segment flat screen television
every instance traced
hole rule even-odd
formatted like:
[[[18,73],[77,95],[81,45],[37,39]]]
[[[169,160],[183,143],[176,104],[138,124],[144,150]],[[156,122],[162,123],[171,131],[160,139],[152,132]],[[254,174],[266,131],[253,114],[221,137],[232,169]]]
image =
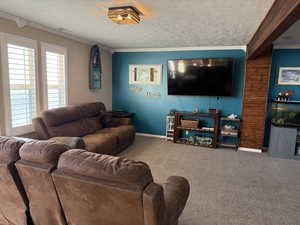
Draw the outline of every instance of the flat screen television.
[[[234,58],[204,58],[202,59],[194,59],[172,60],[168,60],[168,95],[187,95],[210,96],[231,96],[233,87],[233,77],[232,79],[233,72]]]

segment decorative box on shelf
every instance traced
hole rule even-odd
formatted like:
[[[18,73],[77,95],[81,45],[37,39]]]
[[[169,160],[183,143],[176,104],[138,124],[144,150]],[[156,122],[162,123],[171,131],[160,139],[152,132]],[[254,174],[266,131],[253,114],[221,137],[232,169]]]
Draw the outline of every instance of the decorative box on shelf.
[[[182,127],[191,128],[198,128],[199,124],[199,120],[195,120],[181,119],[181,125]]]

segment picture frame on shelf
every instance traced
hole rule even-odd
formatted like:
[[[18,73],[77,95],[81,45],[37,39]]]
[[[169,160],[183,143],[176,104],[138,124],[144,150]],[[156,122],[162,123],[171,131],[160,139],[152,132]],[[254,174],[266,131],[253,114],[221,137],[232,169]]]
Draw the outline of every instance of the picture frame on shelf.
[[[300,85],[300,67],[281,67],[279,68],[278,79],[278,85]]]
[[[133,64],[129,65],[129,84],[133,84],[152,85],[161,85],[162,71],[162,64]]]

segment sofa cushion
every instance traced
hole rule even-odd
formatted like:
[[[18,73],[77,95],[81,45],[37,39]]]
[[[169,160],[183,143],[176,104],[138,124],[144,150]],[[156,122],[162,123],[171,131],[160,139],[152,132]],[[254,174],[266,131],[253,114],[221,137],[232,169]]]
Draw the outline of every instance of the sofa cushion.
[[[101,125],[100,119],[105,111],[105,106],[103,103],[99,102],[96,102],[92,103],[82,104],[78,106],[82,115],[86,128],[89,134],[93,133],[98,130],[103,128],[102,123]]]
[[[69,137],[80,137],[90,133],[90,132],[83,120],[82,117],[79,107],[75,106],[69,106],[67,107],[63,107],[55,109],[45,111],[42,113],[42,117],[48,129],[48,134],[49,132],[50,137],[64,136]]]
[[[85,144],[82,138],[78,137],[63,137],[59,136],[61,137],[54,137],[49,139],[49,141],[53,141],[67,145],[69,148],[74,149],[83,149],[85,148]]]
[[[0,161],[4,163],[9,163],[14,162],[20,159],[19,152],[20,147],[25,143],[23,140],[19,140],[14,138],[4,137],[0,137]]]
[[[102,179],[109,181],[114,181],[120,183],[130,184],[134,184],[143,187],[152,182],[153,180],[151,172],[147,164],[142,162],[138,162],[130,160],[123,158],[112,156],[93,153],[84,150],[74,149],[69,151],[62,154],[59,160],[58,167],[58,171],[63,172],[70,173],[85,176]]]
[[[60,126],[60,125],[68,123],[82,119],[82,116],[80,110],[77,106],[66,106],[68,107],[64,107],[48,110],[44,111],[42,114],[42,118],[44,119],[45,123],[48,127],[53,127]]]
[[[43,119],[41,117],[37,117],[32,119],[32,124],[36,133],[37,134],[39,139],[42,140],[46,140],[50,138],[50,136],[46,126]]]
[[[103,103],[99,102],[93,102],[95,103],[90,103],[82,104],[78,106],[81,112],[83,118],[95,117],[104,112],[105,112],[105,105]]]
[[[76,121],[75,121],[63,124],[59,126],[48,127],[48,131],[51,137],[63,136],[66,137],[80,137],[89,134],[89,129],[86,128],[86,125],[83,120],[78,120]]]
[[[118,150],[118,138],[116,135],[108,133],[97,133],[93,134],[90,134],[83,137],[82,138],[84,141],[86,147],[85,147],[88,151],[93,152],[104,154],[113,155],[117,154]]]
[[[135,129],[133,125],[122,125],[120,126],[108,128],[105,128],[101,130],[97,131],[97,133],[102,134],[113,134],[117,136],[118,138],[119,147],[122,149],[132,143],[135,137]]]
[[[60,154],[68,150],[69,148],[67,145],[53,141],[32,141],[34,142],[27,143],[22,146],[20,150],[20,158],[25,161],[28,161],[42,164],[51,165],[56,165]]]

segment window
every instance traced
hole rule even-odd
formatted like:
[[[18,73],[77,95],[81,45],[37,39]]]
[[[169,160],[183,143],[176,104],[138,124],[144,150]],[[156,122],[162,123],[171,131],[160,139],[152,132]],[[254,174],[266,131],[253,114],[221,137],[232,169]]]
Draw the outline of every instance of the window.
[[[51,45],[46,43],[42,43],[42,63],[43,71],[44,93],[44,105],[45,109],[51,109],[61,107],[67,105],[66,77],[67,53],[66,49],[59,46]]]
[[[36,67],[36,41],[28,39],[6,34],[1,34],[1,46],[3,74],[4,92],[6,123],[7,135],[15,135],[27,133],[32,131],[32,120],[37,114],[38,97],[37,94]]]
[[[37,41],[17,36],[4,33],[0,33],[1,63],[0,69],[2,70],[4,103],[1,107],[4,105],[5,117],[5,135],[19,135],[31,132],[33,131],[32,124],[32,119],[37,116],[40,109],[50,109],[65,106],[67,102],[67,50],[62,47],[45,43],[41,43],[42,76],[38,76],[37,49]],[[43,108],[39,104],[40,100],[43,100]],[[39,83],[43,84],[43,88],[39,89]]]

